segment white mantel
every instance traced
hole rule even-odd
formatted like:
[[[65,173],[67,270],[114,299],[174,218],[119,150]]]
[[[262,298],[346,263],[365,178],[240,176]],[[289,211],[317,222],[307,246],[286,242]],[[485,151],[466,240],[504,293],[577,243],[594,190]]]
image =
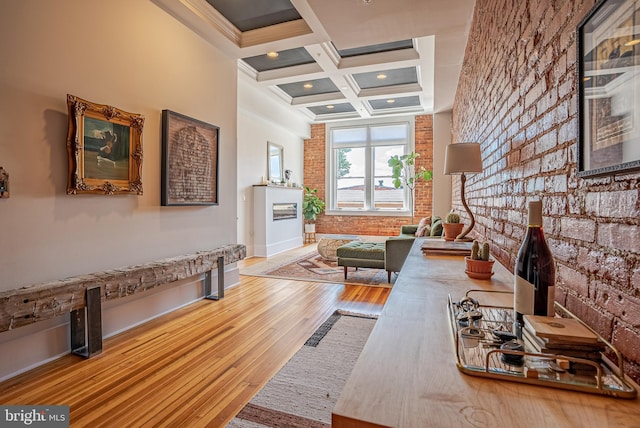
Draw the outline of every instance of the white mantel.
[[[302,213],[303,189],[282,186],[262,185],[253,185],[254,209],[254,256],[268,257],[303,245],[303,220]],[[276,220],[273,219],[273,204],[280,203],[297,203],[297,218]]]

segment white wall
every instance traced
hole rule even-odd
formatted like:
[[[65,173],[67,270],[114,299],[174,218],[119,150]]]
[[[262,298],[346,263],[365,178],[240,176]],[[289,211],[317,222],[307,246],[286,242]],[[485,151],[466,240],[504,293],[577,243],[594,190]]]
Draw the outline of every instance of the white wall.
[[[0,292],[45,281],[141,263],[237,242],[237,61],[225,56],[149,0],[3,0],[0,18],[0,94],[0,163],[10,174],[11,198],[0,200]],[[66,147],[67,120],[66,97],[68,93],[98,103],[111,105],[146,117],[143,133],[143,196],[66,195],[67,156]],[[160,207],[161,109],[170,109],[220,127],[219,207]],[[0,378],[19,367],[8,368],[18,349],[29,358],[19,362],[24,368],[64,351],[69,346],[60,344],[65,316],[46,324],[57,333],[40,333],[38,324],[0,334]],[[161,299],[156,314],[181,305],[197,296],[198,278],[191,291],[182,293],[169,286],[153,299]],[[145,298],[126,302],[132,311],[129,324],[136,323],[136,308],[148,307]],[[107,320],[106,324],[122,328],[124,324]]]
[[[443,217],[451,210],[451,176],[444,175],[444,166],[446,146],[451,143],[451,121],[452,117],[451,111],[438,113],[433,114],[433,162],[434,166],[433,177],[433,214]]]
[[[286,108],[284,105],[251,85],[248,77],[239,71],[238,88],[238,151],[239,155],[238,170],[238,233],[237,242],[247,245],[247,255],[254,255],[253,240],[253,184],[260,184],[261,177],[267,175],[267,140],[284,146],[284,167],[293,171],[292,180],[300,184],[303,177],[303,140],[310,137],[310,120],[303,115]]]

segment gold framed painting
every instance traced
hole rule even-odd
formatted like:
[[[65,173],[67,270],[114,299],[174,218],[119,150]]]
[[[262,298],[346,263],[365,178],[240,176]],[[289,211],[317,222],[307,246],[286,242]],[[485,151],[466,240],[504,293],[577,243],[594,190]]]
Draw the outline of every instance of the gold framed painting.
[[[94,103],[72,95],[67,95],[68,117],[68,134],[67,139],[68,161],[68,173],[67,194],[87,193],[111,195],[118,194],[130,194],[143,195],[143,189],[141,177],[143,152],[142,137],[144,118],[141,114],[130,113],[108,105]]]

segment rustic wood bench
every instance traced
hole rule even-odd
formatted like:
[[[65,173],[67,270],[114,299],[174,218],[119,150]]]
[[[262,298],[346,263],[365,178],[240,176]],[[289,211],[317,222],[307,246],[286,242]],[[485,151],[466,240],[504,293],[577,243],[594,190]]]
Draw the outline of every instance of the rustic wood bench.
[[[61,315],[70,312],[71,343],[72,353],[86,357],[90,357],[101,352],[102,348],[101,302],[118,299],[190,277],[204,274],[203,288],[205,299],[218,300],[224,296],[224,266],[246,258],[246,246],[239,244],[229,244],[210,250],[158,260],[148,263],[62,279],[11,290],[0,292],[0,332],[6,331]],[[217,294],[212,294],[212,272],[217,268],[218,280]]]

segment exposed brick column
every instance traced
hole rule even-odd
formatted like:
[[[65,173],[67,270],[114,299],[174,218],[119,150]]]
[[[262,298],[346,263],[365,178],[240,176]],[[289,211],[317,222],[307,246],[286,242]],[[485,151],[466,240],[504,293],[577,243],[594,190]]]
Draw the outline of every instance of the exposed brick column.
[[[416,172],[422,167],[433,172],[433,117],[430,115],[415,116],[415,152],[421,154],[416,160]],[[414,215],[417,219],[432,215],[432,199],[433,195],[432,186],[432,182],[426,183],[422,180],[416,185],[414,197]]]
[[[325,141],[326,125],[322,123],[320,124],[311,124],[311,138],[304,141],[304,185],[312,188],[318,189],[318,195],[322,200],[326,201],[326,173],[325,169],[326,147]]]

